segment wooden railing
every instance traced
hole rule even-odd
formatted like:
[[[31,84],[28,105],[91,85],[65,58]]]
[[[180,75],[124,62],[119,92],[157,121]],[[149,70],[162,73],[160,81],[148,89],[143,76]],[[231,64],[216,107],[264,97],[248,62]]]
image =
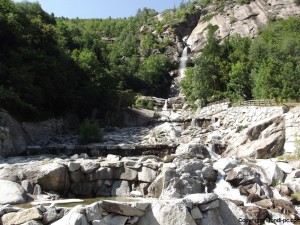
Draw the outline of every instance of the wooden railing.
[[[278,105],[276,101],[273,99],[269,99],[271,100],[253,100],[243,101],[239,101],[237,104],[237,106],[274,106]]]

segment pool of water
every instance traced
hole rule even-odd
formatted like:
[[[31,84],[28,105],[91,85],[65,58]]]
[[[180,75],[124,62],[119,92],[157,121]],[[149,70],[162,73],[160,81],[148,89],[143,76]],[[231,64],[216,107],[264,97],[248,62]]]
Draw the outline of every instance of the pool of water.
[[[112,201],[123,202],[136,202],[145,200],[145,198],[126,197],[98,197],[94,198],[87,198],[75,199],[78,200],[83,200],[81,201],[66,203],[60,203],[54,204],[58,207],[67,207],[69,208],[74,207],[78,205],[88,205],[98,201],[108,200]],[[35,206],[33,205],[38,205],[35,203],[39,203],[36,201],[32,202],[28,202],[23,204],[14,205],[17,207],[24,208],[30,208]],[[41,202],[42,205],[48,206],[54,202],[52,201],[43,201],[45,202]],[[63,200],[65,199],[60,199]]]

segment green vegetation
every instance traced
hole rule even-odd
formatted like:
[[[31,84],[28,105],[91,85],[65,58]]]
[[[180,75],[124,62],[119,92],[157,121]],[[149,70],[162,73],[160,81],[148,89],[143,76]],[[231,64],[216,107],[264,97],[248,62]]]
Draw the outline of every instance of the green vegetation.
[[[142,108],[152,110],[154,109],[154,106],[153,101],[145,99],[138,97],[137,98],[134,105],[135,108]]]
[[[78,141],[80,144],[84,144],[96,142],[101,142],[103,137],[103,134],[101,130],[98,122],[96,121],[85,119],[80,125]]]
[[[44,12],[39,4],[27,2],[15,3],[10,0],[0,0],[0,108],[7,111],[20,120],[39,120],[62,115],[72,112],[78,114],[81,119],[90,117],[93,111],[97,110],[99,119],[107,118],[107,115],[118,115],[121,107],[130,106],[134,103],[134,94],[141,92],[147,95],[155,95],[159,97],[166,97],[166,89],[170,81],[168,72],[174,68],[174,63],[162,54],[168,47],[175,44],[169,39],[159,40],[149,32],[145,34],[140,34],[141,25],[165,26],[165,22],[161,24],[155,17],[155,10],[145,8],[138,10],[136,16],[122,19],[91,19],[87,20],[77,19],[57,18]],[[181,9],[176,13],[184,12],[186,6],[183,4]],[[111,118],[112,122],[117,120]]]
[[[252,41],[247,38],[243,38],[236,36],[228,38],[221,45],[214,35],[215,30],[214,27],[208,27],[209,31],[208,42],[200,56],[194,62],[195,66],[187,71],[185,80],[182,82],[183,89],[189,101],[193,102],[197,99],[202,99],[205,101],[215,101],[224,98],[229,98],[234,101],[246,99],[276,99],[280,102],[284,99],[297,99],[300,95],[300,58],[299,54],[300,50],[300,18],[288,18],[290,19],[273,22],[266,29],[262,30],[261,35],[256,39]]]
[[[11,0],[0,0],[0,108],[23,121],[39,120],[74,113],[81,119],[91,117],[92,112],[97,112],[97,119],[101,120],[118,121],[120,110],[124,107],[135,105],[152,108],[151,103],[135,102],[135,96],[139,93],[161,97],[167,97],[170,80],[169,72],[179,66],[164,54],[171,47],[175,45],[171,31],[184,27],[187,19],[199,14],[198,4],[206,5],[218,2],[218,8],[223,10],[224,0],[210,0],[190,1],[164,13],[162,22],[156,18],[157,12],[149,8],[140,9],[134,17],[115,19],[77,19],[57,18],[43,11],[39,4],[26,2],[15,3]],[[221,43],[213,36],[218,26],[208,26],[208,43],[201,54],[193,63],[194,67],[187,70],[185,79],[181,85],[189,101],[199,99],[203,102],[229,98],[235,101],[245,99],[277,99],[280,103],[284,99],[295,99],[300,97],[300,18],[291,18],[286,20],[272,22],[254,41],[236,36],[228,38]],[[250,3],[246,0],[235,0],[241,3]],[[158,35],[164,32],[171,35]],[[203,19],[209,19],[210,15]],[[142,32],[141,27],[146,28]]]

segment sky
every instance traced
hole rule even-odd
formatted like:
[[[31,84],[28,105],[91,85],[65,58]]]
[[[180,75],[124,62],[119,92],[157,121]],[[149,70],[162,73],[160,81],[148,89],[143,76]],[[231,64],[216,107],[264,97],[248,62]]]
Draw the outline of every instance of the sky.
[[[188,0],[28,0],[31,2],[39,2],[44,10],[49,13],[53,13],[57,17],[78,18],[106,18],[110,17],[115,18],[122,18],[132,16],[134,16],[139,8],[141,9],[145,7],[154,9],[159,12],[161,12],[166,9],[171,9],[175,7],[178,7],[181,2],[188,2]],[[23,0],[13,0],[16,2],[19,2]]]

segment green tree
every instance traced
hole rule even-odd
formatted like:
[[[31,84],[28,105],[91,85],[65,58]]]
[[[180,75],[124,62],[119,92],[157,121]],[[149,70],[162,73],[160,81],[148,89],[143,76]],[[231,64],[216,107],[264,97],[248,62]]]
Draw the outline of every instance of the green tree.
[[[137,76],[142,80],[144,81],[148,89],[148,94],[151,95],[166,96],[169,83],[169,77],[168,79],[169,73],[167,72],[171,71],[174,66],[170,60],[170,59],[163,55],[159,54],[157,55],[152,55],[147,58],[142,64],[138,72],[137,71]]]

